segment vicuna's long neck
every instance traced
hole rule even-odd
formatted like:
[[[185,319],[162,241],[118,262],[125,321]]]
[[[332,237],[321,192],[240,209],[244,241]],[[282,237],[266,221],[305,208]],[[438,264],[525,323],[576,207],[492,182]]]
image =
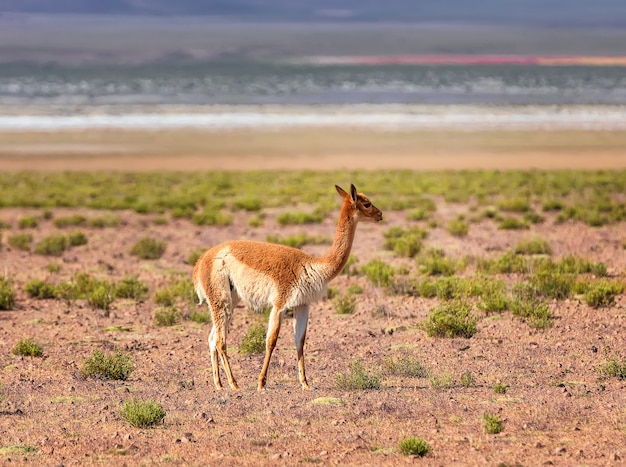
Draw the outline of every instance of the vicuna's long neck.
[[[357,225],[357,221],[353,214],[353,208],[349,200],[345,200],[343,204],[337,227],[333,243],[329,251],[320,259],[329,265],[328,276],[327,281],[329,281],[338,275],[345,265],[349,257],[353,242]]]

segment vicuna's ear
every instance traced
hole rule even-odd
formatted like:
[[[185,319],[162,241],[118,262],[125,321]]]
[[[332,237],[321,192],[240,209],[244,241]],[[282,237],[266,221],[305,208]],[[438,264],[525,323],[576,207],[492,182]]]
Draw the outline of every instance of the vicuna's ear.
[[[339,195],[343,198],[347,197],[348,195],[348,193],[340,187],[337,185],[335,185],[335,187]]]
[[[357,197],[357,191],[356,187],[352,184],[351,185],[351,196],[353,203],[356,203]]]

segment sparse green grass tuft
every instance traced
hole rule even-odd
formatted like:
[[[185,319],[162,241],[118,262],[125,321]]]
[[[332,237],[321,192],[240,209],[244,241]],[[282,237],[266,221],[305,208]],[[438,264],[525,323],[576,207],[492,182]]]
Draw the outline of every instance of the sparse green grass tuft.
[[[402,454],[406,456],[415,456],[422,457],[427,455],[431,451],[431,447],[426,441],[421,438],[411,437],[407,437],[400,441],[398,445],[398,451]]]
[[[72,231],[68,236],[68,243],[70,247],[86,245],[88,242],[87,236],[82,232],[80,231]]]
[[[456,272],[457,262],[450,258],[448,258],[443,250],[434,248],[429,250],[423,255],[417,258],[416,262],[421,274],[432,276],[451,276]]]
[[[68,240],[66,236],[62,234],[54,234],[49,236],[42,239],[35,247],[35,253],[37,254],[49,256],[61,256],[68,247]]]
[[[118,298],[124,298],[129,299],[142,300],[146,296],[148,289],[146,285],[137,278],[133,276],[127,276],[120,282],[115,285],[115,296]]]
[[[260,198],[252,197],[243,197],[235,200],[232,205],[233,209],[242,210],[250,212],[257,212],[261,210],[263,206]]]
[[[5,277],[0,276],[0,310],[12,310],[15,303],[15,298],[16,294],[14,289],[13,282],[9,279]]]
[[[338,295],[334,297],[333,302],[335,309],[337,314],[343,315],[348,314],[353,314],[356,310],[356,299],[351,293],[347,293],[343,295]]]
[[[164,242],[148,237],[144,237],[134,244],[130,252],[131,254],[140,258],[140,259],[151,260],[159,259],[162,256],[166,249],[166,245]]]
[[[337,374],[335,379],[338,389],[343,390],[378,390],[382,389],[381,378],[379,374],[372,374],[368,372],[361,362],[356,360],[349,363],[349,371],[346,373]]]
[[[422,239],[426,238],[427,232],[417,227],[413,227],[406,229],[398,226],[394,226],[384,233],[385,241],[383,247],[388,250],[394,251],[398,255],[404,257],[413,257],[421,251],[422,245]]]
[[[529,325],[538,329],[544,329],[552,326],[553,322],[548,304],[542,300],[539,293],[532,282],[528,281],[524,281],[516,283],[514,287],[513,295],[510,301],[510,308],[514,315],[518,316],[526,320]]]
[[[233,220],[232,216],[226,213],[213,209],[209,209],[199,213],[194,214],[192,218],[192,222],[196,225],[201,225],[223,226],[230,225]]]
[[[24,289],[29,297],[33,298],[42,299],[53,299],[58,297],[57,287],[53,284],[49,283],[40,279],[33,279],[28,282],[24,285]]]
[[[111,355],[106,355],[101,349],[95,349],[90,357],[86,359],[80,372],[83,377],[104,380],[127,380],[130,375],[135,369],[130,355],[117,351]]]
[[[125,403],[119,414],[121,418],[136,428],[147,428],[159,424],[164,420],[166,413],[160,404],[151,400],[143,401],[134,398]]]
[[[473,373],[470,371],[466,371],[461,375],[460,379],[460,383],[463,387],[467,388],[472,387],[475,385],[475,379]]]
[[[74,214],[74,215],[56,218],[53,222],[56,227],[61,228],[72,226],[80,226],[85,225],[87,221],[84,216],[78,214]]]
[[[607,360],[598,368],[598,370],[602,376],[608,377],[612,377],[624,380],[626,380],[626,358],[621,358],[617,355],[612,356],[607,356]]]
[[[456,219],[449,222],[446,229],[450,234],[456,237],[465,237],[469,232],[469,224],[461,219]]]
[[[156,311],[154,315],[155,325],[162,327],[166,327],[173,326],[179,323],[181,319],[181,315],[179,311],[172,307],[168,306]]]
[[[584,295],[585,302],[590,306],[594,308],[611,307],[615,302],[615,296],[624,292],[625,285],[622,281],[610,280],[603,278],[596,280],[592,280],[585,282],[580,282],[575,284],[575,289],[583,289],[581,291]]]
[[[500,381],[493,386],[493,391],[497,394],[505,394],[507,391],[507,385]]]
[[[312,224],[321,223],[324,217],[321,213],[317,212],[313,213],[297,212],[286,212],[278,215],[276,220],[279,224],[283,226],[288,225],[295,225]]]
[[[243,354],[256,354],[265,352],[266,342],[266,328],[262,325],[258,324],[251,327],[242,339],[239,345],[239,352]]]
[[[194,250],[190,252],[187,258],[186,263],[190,265],[195,266],[195,265],[200,257],[206,250],[206,248],[200,248]]]
[[[403,355],[397,358],[391,357],[384,358],[383,367],[383,374],[390,375],[420,378],[424,378],[428,376],[428,371],[418,359],[410,355]]]
[[[535,239],[524,240],[518,243],[514,251],[516,254],[533,255],[550,255],[552,252],[551,248],[548,242],[540,238],[533,238]]]
[[[30,251],[33,239],[32,234],[28,233],[22,233],[20,234],[16,234],[8,237],[8,241],[9,245],[19,250],[24,251]]]
[[[504,427],[503,421],[499,417],[498,415],[488,414],[490,413],[483,413],[483,426],[485,433],[490,434],[497,434],[503,431]]]
[[[382,260],[378,258],[374,258],[361,268],[362,271],[372,284],[379,287],[388,287],[393,279],[395,272],[393,267]]]
[[[460,300],[452,301],[433,308],[428,318],[422,324],[428,335],[432,337],[455,337],[457,336],[469,338],[473,336],[477,331],[477,324],[478,318],[471,313],[471,304]]]
[[[104,281],[102,281],[97,283],[87,296],[87,301],[90,306],[97,309],[105,310],[109,310],[115,298],[115,286],[111,283]]]
[[[38,222],[34,217],[26,216],[28,217],[23,217],[18,220],[18,225],[19,229],[34,228],[38,227]]]
[[[189,315],[189,319],[197,323],[210,323],[212,320],[210,312],[205,312],[191,311]]]
[[[526,221],[518,219],[519,218],[508,216],[510,217],[504,217],[501,221],[498,227],[501,230],[518,230],[529,229],[529,225]]]
[[[295,248],[300,248],[308,244],[316,245],[329,244],[333,242],[330,239],[322,236],[312,236],[305,233],[301,233],[293,235],[290,236],[282,237],[275,235],[269,235],[265,238],[267,242],[289,246]]]
[[[15,355],[21,356],[40,357],[43,355],[43,350],[41,346],[35,343],[29,338],[26,338],[21,340],[13,347],[12,352]]]

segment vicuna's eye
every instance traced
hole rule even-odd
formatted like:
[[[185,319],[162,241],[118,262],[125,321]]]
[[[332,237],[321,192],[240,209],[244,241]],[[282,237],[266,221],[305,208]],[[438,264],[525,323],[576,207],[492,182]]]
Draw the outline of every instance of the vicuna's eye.
[[[368,203],[364,203],[363,206],[363,207],[367,208],[371,207],[371,203],[367,202]]]

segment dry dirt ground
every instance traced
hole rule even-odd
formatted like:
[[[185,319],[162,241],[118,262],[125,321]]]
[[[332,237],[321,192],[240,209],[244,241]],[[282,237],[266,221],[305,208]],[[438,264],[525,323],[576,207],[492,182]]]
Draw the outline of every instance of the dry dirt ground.
[[[210,325],[184,320],[175,327],[155,326],[153,298],[140,302],[116,300],[108,316],[79,300],[69,307],[60,300],[36,300],[27,297],[22,284],[31,279],[67,280],[78,270],[115,280],[133,273],[150,286],[150,292],[165,284],[175,271],[190,276],[192,267],[184,262],[191,250],[234,238],[264,239],[267,234],[289,235],[299,232],[332,236],[336,219],[330,218],[313,227],[279,227],[270,211],[263,227],[249,228],[247,214],[238,213],[231,227],[198,227],[185,220],[170,220],[166,225],[153,225],[153,216],[122,212],[120,228],[84,229],[89,244],[71,249],[56,259],[18,251],[7,245],[6,238],[18,229],[4,231],[0,268],[16,282],[17,298],[14,311],[0,311],[0,465],[65,465],[290,465],[299,464],[398,465],[418,462],[427,465],[615,465],[626,463],[626,380],[602,378],[597,369],[609,353],[626,350],[626,296],[618,296],[614,307],[596,310],[575,299],[550,304],[555,326],[539,331],[509,313],[487,317],[480,313],[479,330],[472,338],[430,338],[416,324],[424,320],[438,300],[387,295],[367,283],[365,278],[341,276],[332,284],[342,291],[355,282],[365,287],[354,315],[337,315],[330,299],[312,305],[305,351],[308,377],[315,390],[306,393],[299,388],[291,319],[286,319],[271,364],[266,392],[255,390],[263,357],[238,354],[237,345],[250,326],[262,318],[241,306],[236,308],[229,338],[231,363],[242,390],[217,392],[213,387],[207,343]],[[514,247],[520,239],[539,235],[550,242],[556,257],[572,254],[607,263],[611,275],[625,273],[624,224],[596,228],[570,223],[556,226],[550,218],[526,232],[501,231],[489,220],[471,226],[468,236],[459,240],[440,228],[432,229],[425,245],[443,248],[450,257],[497,255]],[[346,391],[336,388],[336,374],[347,372],[350,362],[360,360],[367,369],[377,370],[387,357],[407,354],[419,359],[435,378],[452,377],[451,388],[435,389],[427,378],[383,377],[381,391]],[[120,350],[131,355],[137,367],[126,382],[82,379],[78,370],[95,349]],[[361,265],[377,255],[396,265],[412,263],[383,251],[383,231],[395,225],[409,225],[403,212],[386,212],[384,225],[360,225],[353,250]],[[118,415],[123,403],[133,397],[158,401],[167,412],[163,425],[139,430],[126,424]],[[164,257],[155,261],[140,260],[129,254],[132,244],[147,234],[168,243]],[[408,435],[424,438],[433,448],[425,458],[404,457],[397,450],[398,442]],[[45,349],[42,359],[14,356],[10,350],[23,337],[31,337]],[[504,430],[496,436],[483,432],[482,417],[485,412],[496,414],[504,421]],[[42,214],[38,210],[2,209],[0,217],[16,227],[19,216]],[[437,216],[444,221],[455,218],[460,207],[438,202]],[[33,232],[35,241],[60,229],[44,219]],[[469,370],[474,376],[474,384],[466,388],[458,382],[461,375]],[[100,212],[53,210],[55,218],[77,212],[93,218]],[[509,387],[505,394],[494,393],[493,386],[500,381]],[[60,273],[49,273],[45,267],[53,261],[61,265]],[[304,247],[317,255],[327,246]],[[387,313],[373,313],[382,306]]]

